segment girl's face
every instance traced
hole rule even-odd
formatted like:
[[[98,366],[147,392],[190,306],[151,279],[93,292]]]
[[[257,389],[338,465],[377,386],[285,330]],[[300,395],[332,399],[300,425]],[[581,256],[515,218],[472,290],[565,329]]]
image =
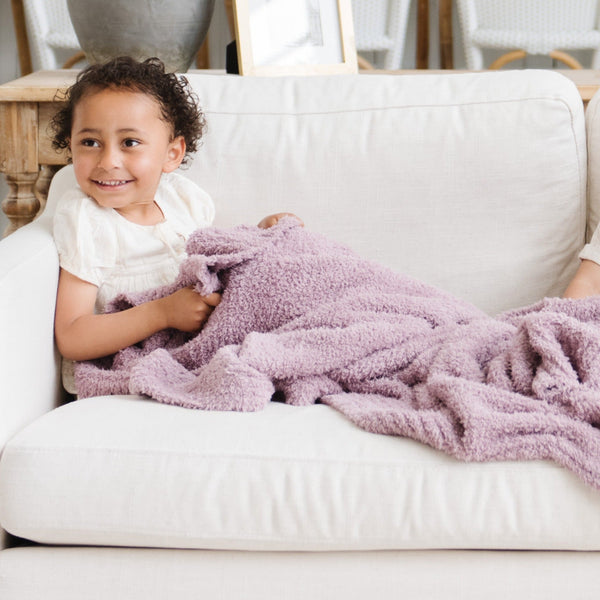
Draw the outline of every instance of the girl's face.
[[[172,128],[162,119],[159,105],[152,97],[142,93],[128,90],[107,89],[85,95],[74,108],[70,146],[75,175],[81,189],[101,206],[115,209],[127,219],[143,223],[156,217],[157,210],[153,200],[162,173],[171,172],[180,165],[185,153],[185,143],[182,136],[172,139]]]

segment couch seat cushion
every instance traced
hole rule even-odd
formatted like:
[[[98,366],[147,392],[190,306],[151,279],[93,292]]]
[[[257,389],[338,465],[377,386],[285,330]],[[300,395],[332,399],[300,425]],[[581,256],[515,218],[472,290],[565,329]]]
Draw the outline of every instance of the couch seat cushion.
[[[68,404],[40,418],[13,438],[5,448],[0,464],[0,523],[14,535],[44,543],[61,544],[267,550],[350,550],[427,548],[600,549],[600,493],[585,486],[566,470],[547,462],[503,462],[467,465],[414,441],[363,432],[328,406],[293,407],[272,402],[265,411],[254,413],[205,412],[164,405],[138,396],[95,397]]]

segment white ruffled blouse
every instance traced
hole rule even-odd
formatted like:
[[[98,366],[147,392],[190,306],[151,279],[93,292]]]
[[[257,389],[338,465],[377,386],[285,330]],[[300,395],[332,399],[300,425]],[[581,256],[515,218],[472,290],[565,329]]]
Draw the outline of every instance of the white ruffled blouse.
[[[66,193],[59,201],[54,218],[54,239],[58,249],[61,267],[77,277],[98,286],[96,312],[102,312],[107,302],[122,292],[138,292],[173,282],[177,275],[180,263],[185,257],[185,244],[190,234],[196,229],[211,225],[214,218],[214,205],[209,195],[190,180],[177,173],[163,174],[155,199],[164,216],[164,221],[152,226],[140,225],[127,220],[113,209],[102,207],[77,188]]]

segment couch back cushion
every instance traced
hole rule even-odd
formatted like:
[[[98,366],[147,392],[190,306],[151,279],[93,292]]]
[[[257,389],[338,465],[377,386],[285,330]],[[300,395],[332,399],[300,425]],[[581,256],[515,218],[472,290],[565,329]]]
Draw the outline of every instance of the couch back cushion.
[[[362,255],[446,289],[469,300],[491,313],[532,302],[543,296],[561,294],[577,265],[577,254],[584,242],[586,197],[586,157],[584,115],[580,96],[569,79],[550,71],[509,71],[465,74],[377,75],[265,78],[188,73],[188,77],[206,114],[208,128],[204,141],[190,167],[182,171],[213,195],[217,208],[217,226],[254,223],[267,214],[289,210],[301,216],[307,227],[346,243]]]
[[[586,194],[586,157],[583,107],[577,90],[565,77],[547,70],[468,74],[327,76],[298,78],[261,78],[191,74],[187,75],[207,115],[208,133],[191,167],[183,172],[201,184],[216,200],[218,225],[254,223],[267,214],[287,209],[302,217],[306,226],[342,241],[363,255],[437,285],[466,298],[491,313],[561,293],[577,264],[577,254],[584,242]]]

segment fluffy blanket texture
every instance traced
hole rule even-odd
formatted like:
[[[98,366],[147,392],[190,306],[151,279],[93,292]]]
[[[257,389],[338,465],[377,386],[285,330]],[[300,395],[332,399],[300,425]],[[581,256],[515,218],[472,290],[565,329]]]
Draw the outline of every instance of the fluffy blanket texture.
[[[107,359],[76,364],[76,381],[80,396],[128,393],[143,394],[165,403],[203,409],[253,411],[261,409],[276,395],[295,405],[320,401],[335,408],[367,431],[411,437],[464,460],[551,459],[576,473],[586,482],[600,489],[600,304],[597,300],[544,299],[537,304],[492,318],[470,304],[440,290],[363,259],[346,248],[302,228],[289,217],[268,230],[249,227],[198,230],[191,236],[179,279],[172,286],[115,299],[109,310],[123,309],[170,293],[183,286],[194,285],[201,294],[222,291],[222,300],[202,330],[193,336],[168,329]]]

